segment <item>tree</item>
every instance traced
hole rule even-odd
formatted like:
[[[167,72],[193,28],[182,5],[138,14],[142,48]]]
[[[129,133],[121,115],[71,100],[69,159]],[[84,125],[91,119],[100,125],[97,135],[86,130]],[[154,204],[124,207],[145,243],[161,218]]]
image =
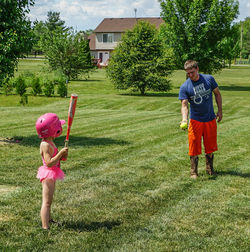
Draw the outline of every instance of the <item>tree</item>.
[[[248,17],[241,23],[242,27],[242,54],[243,58],[249,58],[250,60],[250,17]]]
[[[47,21],[45,23],[46,26],[50,32],[52,32],[58,29],[59,28],[60,28],[64,31],[68,31],[70,29],[65,26],[65,21],[60,19],[60,14],[59,12],[55,12],[49,11],[47,15]]]
[[[32,49],[32,54],[33,52],[36,56],[38,53],[42,53],[41,40],[44,35],[46,31],[46,27],[44,22],[42,21],[38,21],[36,20],[33,24],[33,28],[32,26],[34,37],[34,43]]]
[[[34,37],[34,43],[32,49],[32,53],[36,54],[35,55],[42,52],[42,44],[41,46],[42,38],[47,35],[45,34],[51,33],[59,29],[60,29],[65,32],[69,31],[70,29],[65,26],[65,21],[61,20],[60,18],[60,14],[59,12],[55,12],[49,11],[47,14],[47,19],[45,22],[36,20],[36,21],[33,22],[33,28],[32,26]]]
[[[93,32],[93,30],[91,29],[86,29],[88,30],[83,31],[85,30],[78,31],[81,33],[87,38],[89,37],[89,34],[90,36]]]
[[[224,38],[219,44],[220,50],[222,53],[223,59],[226,61],[228,61],[229,67],[230,69],[232,61],[232,60],[236,60],[240,53],[240,33],[239,24],[234,24],[231,28],[231,36],[229,37]]]
[[[9,78],[14,75],[14,70],[17,65],[18,57],[22,57],[24,53],[29,51],[33,43],[32,38],[31,25],[30,21],[27,20],[25,15],[29,12],[29,6],[34,4],[34,0],[18,0],[20,1],[12,0],[2,0],[0,7],[0,77],[1,83],[4,79],[5,81]]]
[[[121,41],[114,51],[108,66],[107,71],[108,76],[114,84],[117,89],[127,89],[131,88],[134,90],[139,90],[143,96],[147,90],[162,91],[166,91],[170,90],[170,84],[168,77],[171,72],[172,62],[169,56],[164,51],[162,42],[158,36],[158,32],[155,26],[145,21],[140,21],[133,29],[126,32],[122,37]]]
[[[43,50],[48,60],[49,65],[52,70],[58,70],[62,72],[68,80],[77,78],[79,74],[84,73],[88,73],[92,66],[89,44],[88,40],[85,40],[81,33],[75,33],[71,31],[65,31],[59,28],[52,32],[48,31],[44,36],[42,40],[42,44]]]
[[[160,0],[162,12],[161,14],[166,23],[165,30],[165,35],[168,45],[173,48],[176,59],[176,63],[178,67],[182,68],[185,61],[189,59],[195,59],[199,64],[200,70],[206,73],[210,73],[218,71],[224,66],[222,61],[224,56],[220,44],[225,38],[230,38],[232,30],[231,29],[233,20],[237,17],[238,13],[239,5],[238,1],[232,0],[192,0],[188,1],[178,0]]]

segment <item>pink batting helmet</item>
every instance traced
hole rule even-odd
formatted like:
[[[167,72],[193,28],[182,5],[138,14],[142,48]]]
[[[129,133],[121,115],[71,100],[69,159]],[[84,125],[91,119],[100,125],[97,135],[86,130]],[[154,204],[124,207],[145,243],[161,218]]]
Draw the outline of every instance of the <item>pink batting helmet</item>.
[[[46,113],[38,118],[36,122],[36,128],[39,138],[54,137],[58,137],[61,135],[62,131],[62,126],[65,122],[65,120],[59,120],[58,116],[56,114],[52,113]]]

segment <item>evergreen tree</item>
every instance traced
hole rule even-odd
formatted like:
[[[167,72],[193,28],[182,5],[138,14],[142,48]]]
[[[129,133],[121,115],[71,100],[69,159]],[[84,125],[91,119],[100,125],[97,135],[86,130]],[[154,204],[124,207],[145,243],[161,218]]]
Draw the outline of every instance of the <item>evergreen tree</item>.
[[[60,12],[55,12],[49,11],[47,15],[47,19],[45,23],[45,25],[48,29],[51,33],[52,32],[58,29],[59,28],[63,30],[64,31],[68,30],[68,29],[65,25],[65,21],[60,19]]]
[[[250,60],[250,17],[248,17],[242,22],[241,26],[242,32],[242,57]]]

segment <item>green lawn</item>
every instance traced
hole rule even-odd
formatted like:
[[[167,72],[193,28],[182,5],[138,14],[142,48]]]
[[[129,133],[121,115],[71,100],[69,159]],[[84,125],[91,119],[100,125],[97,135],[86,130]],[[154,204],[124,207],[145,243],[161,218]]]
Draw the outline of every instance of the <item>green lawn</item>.
[[[64,182],[58,182],[52,209],[53,218],[61,222],[61,226],[52,226],[49,232],[42,231],[39,213],[41,204],[41,184],[36,178],[37,168],[42,164],[39,152],[39,141],[35,129],[35,121],[42,113],[55,112],[63,119],[67,119],[69,99],[54,97],[50,98],[29,96],[29,104],[23,107],[19,105],[20,98],[14,95],[6,96],[0,94],[0,109],[1,113],[0,132],[0,251],[249,251],[249,187],[250,165],[249,144],[250,106],[250,68],[245,67],[229,68],[214,76],[219,84],[223,98],[224,112],[224,119],[218,126],[218,138],[219,150],[215,155],[215,167],[218,173],[217,177],[211,178],[205,174],[205,158],[201,155],[199,168],[200,176],[196,181],[189,179],[189,166],[187,134],[179,129],[179,123],[181,119],[178,97],[179,87],[186,77],[183,71],[177,71],[172,75],[173,87],[170,93],[151,93],[143,97],[115,90],[107,78],[103,69],[92,73],[89,81],[72,81],[69,85],[69,93],[79,94],[76,113],[71,131],[69,157],[67,161],[61,165],[66,174]],[[19,72],[30,71],[37,71],[43,67],[43,61],[21,60],[19,66]],[[64,145],[66,126],[62,136],[55,141],[60,149]]]

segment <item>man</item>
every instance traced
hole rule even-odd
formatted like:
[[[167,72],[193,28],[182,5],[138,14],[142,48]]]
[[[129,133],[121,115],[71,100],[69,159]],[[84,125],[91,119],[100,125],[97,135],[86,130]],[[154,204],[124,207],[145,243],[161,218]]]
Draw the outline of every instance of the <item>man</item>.
[[[188,103],[190,103],[190,121],[188,130],[189,148],[189,153],[191,164],[191,178],[198,178],[198,157],[202,152],[201,142],[202,138],[205,149],[206,163],[206,170],[209,175],[213,175],[215,174],[213,166],[213,162],[214,156],[213,152],[217,150],[217,128],[216,117],[219,123],[222,119],[222,98],[217,84],[212,75],[199,74],[199,68],[197,62],[193,60],[189,60],[184,63],[184,68],[187,74],[188,79],[181,86],[179,94],[179,100],[181,100],[182,125],[188,122],[188,113],[189,115]],[[217,115],[215,115],[213,105],[213,99],[212,92],[215,96],[215,98],[218,109]]]

